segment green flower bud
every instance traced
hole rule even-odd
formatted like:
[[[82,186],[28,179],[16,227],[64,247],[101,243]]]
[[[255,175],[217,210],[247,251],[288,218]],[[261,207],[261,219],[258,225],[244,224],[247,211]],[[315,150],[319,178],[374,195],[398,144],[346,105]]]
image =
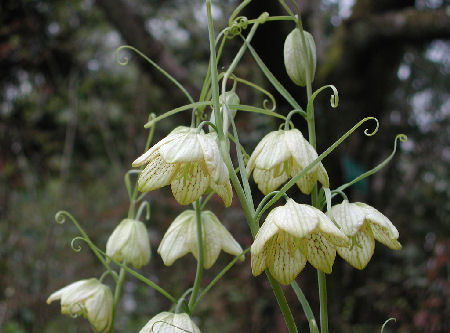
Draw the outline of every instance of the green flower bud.
[[[306,45],[308,52],[306,52],[306,49],[303,44],[300,30],[296,27],[286,38],[284,46],[284,62],[289,77],[294,83],[300,86],[306,86],[307,68],[309,68],[309,74],[311,83],[314,79],[316,63],[316,47],[312,35],[304,30],[304,34]]]

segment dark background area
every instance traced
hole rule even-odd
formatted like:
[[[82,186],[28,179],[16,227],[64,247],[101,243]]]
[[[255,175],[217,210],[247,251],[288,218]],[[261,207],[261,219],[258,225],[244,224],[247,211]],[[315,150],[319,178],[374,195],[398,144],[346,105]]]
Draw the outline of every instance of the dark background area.
[[[151,112],[159,114],[188,102],[172,84],[134,54],[122,52],[131,59],[127,66],[118,65],[113,53],[121,44],[133,45],[176,77],[197,98],[207,67],[209,49],[204,6],[201,1],[169,0],[161,1],[87,0],[59,1],[11,0],[0,3],[0,332],[77,332],[89,330],[85,320],[60,315],[60,304],[45,305],[49,293],[76,280],[102,275],[102,267],[83,243],[81,252],[75,254],[69,243],[78,234],[71,224],[57,225],[53,215],[61,208],[70,211],[86,229],[94,242],[102,249],[115,226],[126,216],[129,203],[122,177],[144,148],[147,131],[142,127]],[[328,92],[317,97],[316,116],[319,154],[364,116],[376,116],[380,121],[380,131],[369,139],[360,129],[323,162],[329,174],[332,189],[376,165],[390,154],[396,133],[409,135],[390,164],[377,174],[345,191],[351,201],[363,201],[382,211],[398,228],[403,249],[394,253],[377,242],[374,256],[365,271],[356,271],[338,257],[328,281],[330,327],[332,332],[379,332],[383,321],[393,316],[398,321],[389,323],[385,332],[448,332],[450,315],[449,270],[449,204],[450,36],[449,3],[437,0],[325,0],[300,2],[305,28],[314,35],[319,61],[313,88],[333,83],[340,92],[339,109],[330,109]],[[252,278],[249,255],[244,263],[236,265],[203,300],[194,317],[203,332],[285,332],[285,325],[265,277]],[[141,272],[177,296],[190,286],[195,278],[195,261],[190,254],[165,268],[155,250],[172,219],[184,209],[172,197],[168,187],[146,195],[152,206],[152,219],[147,222],[154,258]],[[116,327],[117,332],[137,332],[152,316],[171,307],[163,297],[130,277],[125,284]],[[271,71],[304,107],[305,93],[289,81],[283,65],[283,43],[293,24],[285,22],[262,24],[252,43]],[[266,133],[278,127],[279,122],[257,115],[242,113],[235,117],[243,145],[249,153]],[[243,247],[250,247],[252,239],[235,196],[232,207],[225,210],[220,200],[214,197],[208,207],[215,212]],[[276,96],[278,113],[286,114],[290,110],[265,79],[248,53],[236,71],[238,75],[266,87]],[[315,271],[308,266],[297,279],[318,317],[318,300]],[[266,10],[271,16],[285,14],[277,1],[253,1],[241,14],[253,19]],[[190,115],[186,112],[158,123],[154,140],[162,138],[177,124],[189,125]],[[236,2],[222,1],[213,4],[216,29],[223,29]],[[242,103],[262,106],[264,97],[247,87],[237,86]],[[305,332],[308,326],[291,288],[285,290],[300,329]],[[205,273],[205,286],[231,258],[223,253],[216,264]],[[228,66],[240,45],[238,39],[231,40],[219,66]],[[296,115],[295,124],[306,134],[306,124]],[[297,201],[308,199],[295,193]],[[257,201],[262,197],[254,186]]]

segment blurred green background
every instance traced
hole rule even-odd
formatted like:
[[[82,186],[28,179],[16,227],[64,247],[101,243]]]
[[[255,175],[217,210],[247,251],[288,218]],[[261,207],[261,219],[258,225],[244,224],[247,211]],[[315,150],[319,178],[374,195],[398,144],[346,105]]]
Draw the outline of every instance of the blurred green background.
[[[77,332],[90,330],[85,320],[60,315],[60,304],[45,305],[49,293],[76,280],[102,275],[102,268],[84,243],[79,254],[70,249],[70,241],[79,234],[71,224],[57,225],[53,217],[58,210],[67,209],[78,219],[98,246],[104,248],[107,237],[127,213],[128,201],[123,176],[135,158],[143,152],[147,131],[142,127],[151,112],[159,114],[188,102],[172,84],[134,54],[123,52],[131,60],[126,67],[116,63],[114,49],[126,43],[136,47],[174,75],[196,97],[207,69],[208,45],[205,11],[202,1],[170,0],[71,0],[5,0],[0,6],[0,332]],[[403,249],[395,253],[377,243],[374,256],[365,271],[356,271],[338,257],[328,281],[330,324],[331,332],[378,332],[385,320],[393,316],[398,321],[389,323],[385,332],[449,332],[449,259],[449,205],[450,35],[449,4],[438,0],[318,0],[300,1],[305,28],[315,36],[319,58],[314,88],[333,83],[340,92],[339,109],[330,109],[328,93],[317,98],[316,115],[319,153],[325,149],[363,116],[376,116],[382,124],[378,133],[369,139],[359,130],[324,161],[333,189],[380,162],[390,154],[396,133],[406,133],[408,138],[388,167],[347,191],[350,201],[364,201],[386,214],[398,228]],[[244,263],[236,265],[203,300],[194,317],[203,332],[286,332],[283,320],[265,277],[252,278],[249,255]],[[165,268],[155,250],[169,224],[182,210],[166,188],[148,194],[153,216],[147,223],[154,257],[140,272],[178,296],[195,280],[195,261],[190,254]],[[125,284],[116,327],[116,332],[136,332],[155,314],[171,307],[163,297],[130,277]],[[252,44],[274,74],[304,106],[305,93],[290,82],[283,68],[282,46],[292,26],[291,22],[262,24]],[[243,113],[235,117],[243,145],[249,153],[263,136],[280,125],[272,119]],[[251,236],[235,197],[232,207],[226,210],[216,197],[209,204],[243,247],[251,246]],[[248,53],[237,69],[238,75],[266,87],[277,97],[277,112],[287,114],[289,108],[270,86]],[[308,266],[297,279],[318,317],[318,300],[315,271]],[[253,19],[266,10],[271,16],[285,14],[277,1],[253,1],[241,14]],[[217,30],[223,28],[237,1],[215,1],[213,13]],[[178,124],[189,125],[188,112],[158,123],[154,140],[159,140]],[[264,96],[240,85],[237,91],[243,103],[262,106]],[[306,332],[307,323],[291,289],[285,290],[300,328]],[[230,41],[219,66],[227,67],[240,45],[238,38]],[[205,273],[205,286],[231,258],[223,253],[216,264]],[[294,116],[297,127],[306,132],[306,124]],[[295,200],[308,200],[293,190]]]

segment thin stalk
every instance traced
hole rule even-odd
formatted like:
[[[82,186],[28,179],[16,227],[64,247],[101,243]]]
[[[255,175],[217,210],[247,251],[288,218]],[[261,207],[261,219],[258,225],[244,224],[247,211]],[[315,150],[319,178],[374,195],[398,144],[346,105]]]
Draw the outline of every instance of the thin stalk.
[[[197,300],[194,304],[191,310],[191,314],[193,312],[200,301],[206,294],[217,282],[228,270],[232,268],[237,261],[238,260],[250,250],[250,248],[247,248],[247,249],[237,256],[224,268],[222,270],[208,285],[202,292],[199,296]]]
[[[327,303],[327,297],[326,278],[325,273],[319,270],[317,270],[317,275],[319,288],[320,310],[320,322],[321,332],[323,333],[327,333],[328,331],[328,324]]]
[[[298,285],[296,281],[295,281],[291,283],[291,287],[292,287],[302,307],[307,319],[310,323],[313,319],[315,322],[315,318],[309,303],[306,298],[301,289]]]
[[[203,271],[204,252],[203,243],[203,236],[201,214],[201,209],[200,198],[194,204],[196,215],[197,237],[198,251],[197,266],[196,275],[190,299],[188,305],[191,312],[197,299],[197,296],[200,288]]]
[[[125,277],[125,272],[124,268],[121,268],[120,271],[118,280],[115,287],[114,298],[113,309],[111,325],[109,332],[113,333],[114,329],[115,317],[116,316],[117,308],[120,297],[121,291]]]
[[[286,323],[289,333],[297,333],[298,331],[292,314],[283,292],[280,285],[271,275],[267,269],[265,272],[277,301]]]
[[[317,269],[320,305],[320,323],[321,333],[327,333],[328,331],[327,299],[326,280],[325,273]],[[309,142],[316,150],[316,137],[314,113],[314,108],[313,103],[310,103],[309,108],[307,108],[307,118]],[[312,86],[310,72],[310,67],[306,65],[306,85],[308,105],[312,95]],[[309,49],[306,45],[306,42],[301,20],[300,15],[298,17],[298,26],[301,33],[302,43],[304,47],[304,51],[306,52],[306,59],[310,59]],[[320,209],[318,200],[317,182],[311,194],[311,205]]]

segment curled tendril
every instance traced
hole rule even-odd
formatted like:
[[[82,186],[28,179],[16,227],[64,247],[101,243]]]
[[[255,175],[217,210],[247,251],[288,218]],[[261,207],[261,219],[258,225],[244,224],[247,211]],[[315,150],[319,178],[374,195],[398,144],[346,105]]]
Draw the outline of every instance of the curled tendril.
[[[67,216],[65,211],[58,211],[55,216],[55,221],[59,224],[64,224],[66,222],[66,218]]]
[[[126,45],[122,45],[116,49],[114,53],[114,57],[116,61],[119,65],[126,66],[129,62],[129,58],[126,56],[125,55],[121,58],[119,58],[119,52],[124,49],[129,49],[130,47]]]
[[[154,326],[159,323],[165,324],[169,326],[173,327],[180,330],[184,332],[192,333],[194,332],[185,329],[181,327],[175,325],[171,323],[165,322],[167,321],[159,320],[161,321],[157,321],[152,325],[151,330],[152,333],[154,332],[155,333],[159,332],[159,328],[157,331],[153,330],[157,327]]]
[[[309,115],[312,111],[311,110],[315,99],[319,93],[328,88],[332,89],[333,93],[330,98],[330,103],[332,108],[336,108],[338,107],[339,99],[338,91],[334,85],[325,85],[318,89],[313,93],[308,101],[307,108],[307,112]]]
[[[231,39],[238,35],[240,35],[242,31],[243,30],[247,29],[248,25],[248,21],[247,17],[243,16],[239,16],[241,17],[237,17],[227,29],[227,33],[226,35],[228,39]]]
[[[127,49],[132,51],[139,55],[142,58],[151,65],[163,75],[170,81],[179,88],[191,103],[194,103],[194,100],[187,90],[171,75],[161,67],[155,62],[148,57],[143,53],[134,47],[129,45],[122,45],[115,50],[115,59],[117,63],[123,66],[128,65],[129,61],[128,57],[124,56],[121,61],[119,58],[119,52],[124,49]]]
[[[240,78],[233,74],[232,77],[235,82],[239,82],[249,86],[257,90],[265,95],[268,99],[264,99],[263,102],[263,107],[265,110],[274,111],[276,108],[276,101],[274,97],[270,92],[256,84],[247,80]],[[270,105],[268,104],[271,103]]]
[[[101,255],[97,247],[91,241],[86,233],[75,218],[68,212],[63,210],[58,212],[55,216],[55,221],[60,224],[66,223],[66,218],[69,218],[71,222],[75,225],[82,237],[77,237],[72,240],[71,245],[75,252],[79,252],[78,247],[72,246],[75,240],[81,239],[85,241],[97,257],[109,272],[114,276],[111,269],[104,259]]]
[[[371,133],[370,131],[369,133],[369,129],[367,128],[364,130],[364,134],[369,137],[374,135],[378,132],[379,126],[379,122],[377,118],[373,117],[369,117],[367,118],[372,119],[376,122],[376,126]]]
[[[78,237],[73,238],[71,242],[71,247],[74,252],[80,252],[82,248],[80,244],[76,244],[76,242],[81,240],[85,242],[87,242],[86,239],[80,236],[76,236]]]
[[[381,328],[381,329],[380,333],[383,333],[384,330],[386,325],[387,325],[388,322],[392,321],[396,322],[396,318],[390,317],[392,318],[387,319],[383,324]]]
[[[332,191],[333,195],[334,196],[350,186],[363,179],[377,172],[386,165],[388,164],[395,154],[397,150],[397,145],[400,140],[400,142],[404,142],[407,140],[407,136],[404,134],[397,134],[394,140],[394,147],[392,152],[386,159],[376,166],[370,170],[360,175],[350,182],[342,185],[335,190]]]

